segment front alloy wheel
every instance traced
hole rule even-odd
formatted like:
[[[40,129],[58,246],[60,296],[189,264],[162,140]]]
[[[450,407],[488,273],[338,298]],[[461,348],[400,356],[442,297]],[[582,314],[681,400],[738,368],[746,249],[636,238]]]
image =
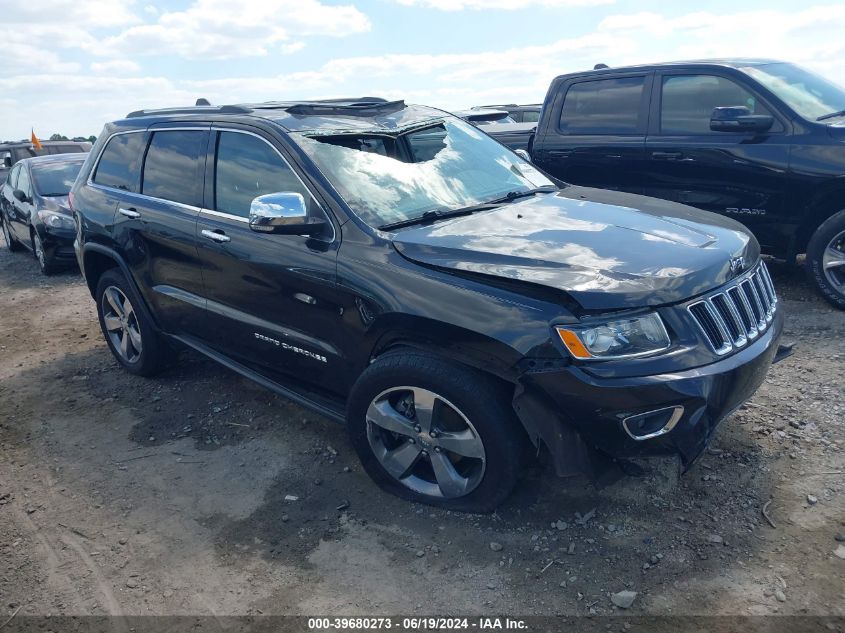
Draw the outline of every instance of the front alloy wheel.
[[[347,422],[351,441],[367,474],[385,490],[402,498],[451,510],[471,512],[490,512],[505,500],[517,482],[527,438],[520,428],[511,404],[512,387],[480,371],[431,353],[416,349],[400,348],[383,354],[371,363],[356,380],[347,402]]]
[[[113,348],[126,363],[134,363],[138,361],[142,352],[142,338],[136,313],[130,301],[122,291],[115,286],[108,286],[103,293],[101,306],[105,328]]]
[[[467,417],[456,406],[434,392],[418,387],[398,387],[382,392],[371,402],[366,415],[368,440],[373,453],[383,468],[402,485],[417,493],[432,497],[457,498],[471,493],[483,479],[486,464],[484,445],[478,433]]]

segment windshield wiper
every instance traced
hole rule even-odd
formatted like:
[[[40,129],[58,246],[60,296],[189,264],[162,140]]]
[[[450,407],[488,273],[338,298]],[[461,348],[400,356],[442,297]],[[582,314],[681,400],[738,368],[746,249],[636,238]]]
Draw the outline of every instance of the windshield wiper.
[[[512,191],[496,199],[489,201],[452,210],[444,211],[434,210],[428,211],[417,217],[386,224],[379,226],[379,230],[391,230],[431,222],[442,219],[468,215],[477,212],[496,208],[520,198],[532,196],[538,193],[551,193],[558,189],[554,186],[546,186],[524,191]]]
[[[842,116],[845,116],[845,109],[840,111],[833,112],[817,117],[816,121],[821,121]]]

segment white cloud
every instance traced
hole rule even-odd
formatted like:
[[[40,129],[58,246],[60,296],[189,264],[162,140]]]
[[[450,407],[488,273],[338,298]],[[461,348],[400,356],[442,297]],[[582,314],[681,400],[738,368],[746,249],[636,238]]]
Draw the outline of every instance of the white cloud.
[[[118,59],[108,61],[91,63],[90,67],[93,72],[99,74],[133,74],[140,71],[140,65],[130,60]]]
[[[136,25],[103,40],[98,48],[101,53],[131,55],[162,55],[175,54],[187,59],[229,59],[268,55],[275,47],[285,45],[294,34],[297,38],[314,35],[341,36],[369,31],[371,25],[369,19],[353,5],[328,5],[316,0],[243,0],[234,5],[228,0],[195,0],[186,10],[161,12],[155,21]]]
[[[476,10],[516,10],[534,7],[559,8],[590,7],[601,5],[614,4],[616,0],[392,0],[398,4],[405,6],[417,6],[447,11]]]
[[[767,57],[800,63],[829,74],[841,74],[845,69],[845,43],[841,35],[845,30],[845,4],[812,6],[792,11],[780,10],[743,10],[730,13],[693,12],[675,17],[666,17],[656,13],[645,12],[608,16],[600,22],[597,32],[635,37],[640,43],[636,58],[624,59],[624,62],[645,62],[678,59],[724,57]]]
[[[24,24],[35,29],[47,25],[54,24],[68,26],[72,25],[92,27],[104,27],[125,25],[137,20],[130,8],[134,0],[4,0],[3,5],[2,20],[3,24]]]

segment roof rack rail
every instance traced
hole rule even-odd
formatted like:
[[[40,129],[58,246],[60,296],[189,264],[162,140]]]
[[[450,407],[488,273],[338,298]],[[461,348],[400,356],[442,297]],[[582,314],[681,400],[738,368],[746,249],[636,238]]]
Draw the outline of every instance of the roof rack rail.
[[[155,109],[147,109],[130,112],[125,118],[135,118],[154,115],[179,114],[199,114],[208,113],[231,114],[246,114],[251,112],[251,109],[243,106],[235,105],[214,106],[202,105],[192,106],[178,107]]]
[[[354,100],[338,100],[305,102],[292,104],[285,108],[288,113],[298,115],[320,115],[331,114],[359,116],[368,116],[399,111],[406,107],[404,100],[388,101],[380,99]]]

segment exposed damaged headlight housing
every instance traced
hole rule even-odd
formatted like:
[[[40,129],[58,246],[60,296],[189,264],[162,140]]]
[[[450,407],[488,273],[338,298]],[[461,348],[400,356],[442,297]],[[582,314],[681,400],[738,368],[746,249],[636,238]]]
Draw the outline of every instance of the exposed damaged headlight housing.
[[[609,321],[602,323],[580,326],[556,326],[556,330],[567,349],[574,358],[584,360],[594,360],[628,358],[655,353],[667,349],[672,343],[659,314],[651,313],[645,315]]]
[[[75,230],[75,223],[72,217],[63,214],[45,210],[43,210],[38,212],[38,216],[45,226],[49,228]]]

